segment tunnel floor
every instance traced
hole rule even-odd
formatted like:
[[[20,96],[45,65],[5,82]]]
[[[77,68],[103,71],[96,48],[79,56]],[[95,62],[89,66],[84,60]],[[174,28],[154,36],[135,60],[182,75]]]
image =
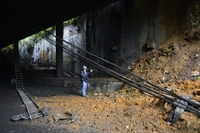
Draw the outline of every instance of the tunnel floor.
[[[25,82],[24,87],[27,92],[33,99],[37,103],[40,108],[45,107],[49,107],[51,108],[49,116],[42,117],[31,120],[20,120],[15,122],[11,120],[12,116],[27,112],[15,88],[15,84],[11,84],[9,80],[0,80],[0,133],[64,133],[68,132],[73,133],[83,133],[90,132],[88,133],[105,132],[141,132],[145,133],[154,132],[189,132],[198,133],[200,128],[199,125],[199,118],[195,115],[188,112],[184,112],[179,120],[173,125],[167,124],[167,119],[171,110],[171,105],[167,104],[163,101],[148,95],[140,93],[138,90],[125,86],[124,89],[111,93],[88,93],[89,97],[84,97],[80,96],[80,91],[68,88],[49,86],[48,85],[36,84]]]
[[[35,124],[33,124],[33,121],[37,121],[41,118],[38,118],[38,120],[34,119],[32,121],[28,120],[26,120],[12,121],[11,118],[12,116],[20,114],[25,113],[27,112],[23,103],[20,96],[19,96],[17,91],[15,88],[15,84],[11,84],[10,80],[0,80],[0,133],[33,133],[54,132],[63,132],[63,129],[55,129],[51,131],[50,132],[51,127],[47,124],[44,126],[39,126]],[[74,90],[66,90],[66,88],[51,86],[44,85],[40,84],[36,84],[25,82],[24,85],[25,90],[26,90],[31,97],[35,100],[39,97],[47,97],[51,95],[69,95],[71,94],[79,96],[79,94],[75,92],[72,91]],[[67,132],[67,129],[64,129],[65,132]]]

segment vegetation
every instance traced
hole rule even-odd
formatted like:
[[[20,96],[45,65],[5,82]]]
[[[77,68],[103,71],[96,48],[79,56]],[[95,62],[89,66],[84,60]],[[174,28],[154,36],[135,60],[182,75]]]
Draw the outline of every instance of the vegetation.
[[[10,44],[10,45],[0,50],[0,58],[5,57],[12,58],[13,56],[14,48],[14,44]]]
[[[193,1],[189,10],[189,16],[190,24],[192,28],[192,29],[196,29],[200,28],[200,1],[198,0],[193,0]]]
[[[20,40],[21,44],[29,44],[31,42],[39,42],[42,38],[42,36],[47,36],[51,33],[55,31],[55,27],[51,27],[49,28],[45,29],[47,30],[43,30],[26,38],[21,40],[21,42]],[[5,55],[5,54],[7,55],[11,53],[13,53],[14,48],[14,44],[10,44],[10,45],[2,49],[1,48],[1,52],[0,50],[1,54]],[[64,25],[68,25],[76,23],[76,21],[77,21],[79,17],[74,17],[76,18],[73,18],[63,22]]]
[[[63,22],[64,25],[68,25],[73,24],[79,19],[79,16],[78,16],[76,17],[75,17],[66,21]]]
[[[1,51],[3,51],[7,53],[10,53],[8,52],[13,51],[14,47],[14,44],[10,44],[10,45],[2,49]]]
[[[200,40],[200,1],[198,0],[195,0],[191,1],[191,4],[189,8],[189,23],[190,27],[185,33],[185,38],[186,40],[191,42],[194,41]]]
[[[53,27],[51,27],[45,30],[43,30],[37,33],[26,38],[22,40],[21,41],[22,44],[29,44],[31,42],[39,42],[42,38],[42,36],[47,36],[51,33],[55,31],[55,26]],[[80,17],[77,17],[73,18],[63,22],[64,25],[67,25],[75,23],[78,19]]]
[[[55,29],[55,27],[49,27],[51,28],[47,28],[46,30],[43,30],[26,38],[22,40],[21,41],[22,44],[29,44],[31,42],[39,42],[42,38],[42,36],[46,36],[53,32]]]

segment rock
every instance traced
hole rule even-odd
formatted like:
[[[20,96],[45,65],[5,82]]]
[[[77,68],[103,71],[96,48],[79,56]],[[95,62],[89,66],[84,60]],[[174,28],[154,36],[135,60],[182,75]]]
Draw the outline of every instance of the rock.
[[[55,115],[58,117],[60,117],[60,114],[58,113]]]
[[[200,97],[200,90],[196,90],[198,91],[192,92],[196,95],[199,95]]]
[[[170,74],[170,68],[169,67],[165,67],[164,70],[164,74]]]
[[[118,96],[115,101],[117,102],[115,103],[123,103],[125,100],[126,99],[122,96]]]
[[[155,55],[157,55],[159,53],[158,50],[152,50],[151,53]]]
[[[95,92],[94,95],[97,96],[99,94]]]
[[[133,68],[130,66],[128,66],[128,70],[131,70]]]
[[[187,127],[188,129],[191,125],[191,122],[189,121],[187,121]]]
[[[199,55],[200,54],[195,54],[194,57],[195,60]]]
[[[162,77],[162,82],[165,82],[166,81],[166,77]]]
[[[199,75],[199,71],[192,71],[191,76],[194,77]]]
[[[72,121],[73,124],[78,118],[78,115],[75,115],[71,121]]]
[[[190,70],[194,71],[198,71],[199,69],[199,67],[197,66],[194,67]]]

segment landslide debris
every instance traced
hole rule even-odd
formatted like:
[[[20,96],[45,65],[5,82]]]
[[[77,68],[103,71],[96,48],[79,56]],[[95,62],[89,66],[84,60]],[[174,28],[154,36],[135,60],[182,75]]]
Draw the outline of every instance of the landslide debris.
[[[56,129],[69,130],[72,132],[112,132],[127,133],[131,132],[136,133],[140,132],[143,133],[159,133],[163,132],[168,133],[199,133],[200,129],[200,118],[194,114],[185,111],[178,120],[172,125],[167,124],[167,119],[172,109],[172,106],[164,101],[149,95],[142,93],[136,89],[126,84],[121,90],[111,93],[106,93],[102,95],[98,94],[90,94],[88,99],[77,95],[73,95],[59,96],[59,95],[43,97],[37,97],[36,101],[40,107],[47,106],[51,108],[51,113],[48,117],[36,119],[30,124],[37,125],[39,120],[39,126],[51,125],[52,127],[51,132],[56,131]],[[151,51],[147,56],[142,59],[135,65],[130,67],[133,72],[147,80],[167,89],[171,89],[175,93],[179,95],[187,94],[188,95],[197,102],[200,101],[200,80],[199,76],[200,68],[200,41],[191,42],[184,39],[183,32],[176,32],[168,39],[156,50]],[[61,119],[60,118],[66,117],[66,111],[77,116],[76,122],[70,122],[69,120]]]

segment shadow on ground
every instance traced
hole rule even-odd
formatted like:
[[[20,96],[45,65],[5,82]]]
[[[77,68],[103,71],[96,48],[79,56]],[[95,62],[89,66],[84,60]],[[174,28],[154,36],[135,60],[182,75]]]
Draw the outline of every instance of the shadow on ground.
[[[20,96],[19,96],[17,90],[16,92],[15,84],[10,84],[12,83],[8,80],[0,80],[0,133],[44,133],[48,132],[49,133],[53,133],[62,131],[63,133],[63,129],[52,129],[48,124],[44,127],[38,127],[34,125],[32,125],[30,120],[22,120],[15,122],[11,120],[12,116],[20,114],[25,113],[27,112],[23,103]],[[78,90],[74,90],[60,87],[50,86],[38,84],[28,83],[24,83],[24,87],[28,94],[34,99],[38,97],[43,97],[61,95],[80,95]],[[67,132],[66,130],[65,128],[65,132]]]

